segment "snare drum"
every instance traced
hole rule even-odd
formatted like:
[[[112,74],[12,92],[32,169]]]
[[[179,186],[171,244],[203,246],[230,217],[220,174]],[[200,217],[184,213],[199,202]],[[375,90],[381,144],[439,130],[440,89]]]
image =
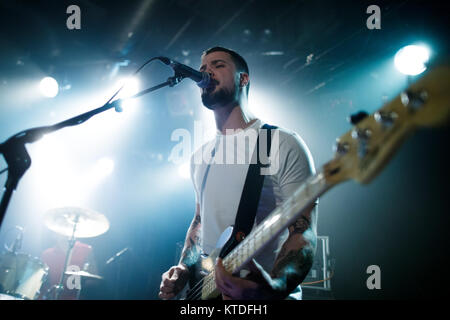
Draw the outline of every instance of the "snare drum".
[[[39,295],[39,291],[46,278],[48,271],[48,267],[38,259],[27,254],[21,253],[7,253],[0,256],[0,292],[12,296],[24,299],[36,299]]]

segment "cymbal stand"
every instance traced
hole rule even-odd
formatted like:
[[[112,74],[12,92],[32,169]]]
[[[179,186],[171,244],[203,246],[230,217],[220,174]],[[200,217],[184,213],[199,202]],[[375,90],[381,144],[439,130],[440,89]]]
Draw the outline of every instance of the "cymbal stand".
[[[59,284],[56,286],[55,291],[55,300],[58,300],[60,295],[64,289],[64,283],[63,283],[69,260],[72,254],[73,249],[75,242],[75,237],[76,227],[78,223],[79,217],[79,215],[76,215],[74,222],[73,232],[72,233],[71,237],[68,241],[68,247],[66,255],[65,260],[64,266],[61,274]]]

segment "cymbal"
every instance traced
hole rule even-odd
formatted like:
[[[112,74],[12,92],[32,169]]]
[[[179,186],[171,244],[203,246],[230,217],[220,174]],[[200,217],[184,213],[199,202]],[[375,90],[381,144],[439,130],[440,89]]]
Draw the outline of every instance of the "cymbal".
[[[82,271],[66,271],[65,274],[70,275],[75,275],[85,277],[100,279],[104,279],[101,276],[92,274],[86,271],[80,270]]]
[[[95,237],[104,233],[109,229],[109,223],[106,217],[102,214],[90,209],[75,207],[63,207],[61,208],[57,208],[47,211],[44,217],[44,221],[47,228],[59,234],[69,237],[71,237],[74,229],[74,225],[76,224],[74,238],[82,238]]]

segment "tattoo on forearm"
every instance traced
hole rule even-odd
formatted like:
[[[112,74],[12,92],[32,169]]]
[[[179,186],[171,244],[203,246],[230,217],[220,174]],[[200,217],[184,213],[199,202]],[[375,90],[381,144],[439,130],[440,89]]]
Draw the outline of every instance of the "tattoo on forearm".
[[[277,279],[280,289],[290,291],[294,289],[306,276],[312,266],[316,244],[316,237],[311,228],[311,222],[306,216],[302,215],[289,227],[289,237],[283,245],[277,257],[271,274],[272,278]]]
[[[196,215],[192,224],[192,228],[194,229],[197,228],[198,224],[199,225],[201,221],[200,215]]]
[[[201,220],[200,215],[196,215],[194,218],[188,231],[185,243],[180,259],[180,263],[183,263],[189,267],[190,267],[196,263],[201,253],[200,242],[200,228]]]
[[[281,252],[278,258],[272,271],[272,276],[277,277],[289,274],[295,274],[301,277],[311,267],[313,258],[313,249],[309,246],[307,247],[303,247],[300,251],[294,250]]]
[[[295,221],[295,223],[289,227],[289,230],[291,234],[303,234],[306,230],[310,228],[311,224],[307,217],[306,217],[302,215]]]

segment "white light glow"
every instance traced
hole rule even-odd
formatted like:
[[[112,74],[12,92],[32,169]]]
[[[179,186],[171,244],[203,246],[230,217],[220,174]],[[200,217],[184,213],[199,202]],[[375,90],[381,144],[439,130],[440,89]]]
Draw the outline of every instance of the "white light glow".
[[[114,169],[114,161],[109,158],[105,157],[100,159],[84,174],[82,174],[80,178],[83,184],[83,189],[86,196],[93,193],[94,191],[107,176],[111,175]]]
[[[55,97],[58,94],[59,90],[58,82],[53,78],[51,77],[44,77],[40,82],[39,86],[41,94],[46,97],[51,98]]]
[[[45,206],[51,207],[61,205],[76,204],[82,202],[82,188],[79,177],[74,173],[75,169],[71,160],[68,156],[68,146],[58,137],[54,135],[48,135],[33,145],[30,145],[30,149],[33,160],[33,169],[35,185],[35,190],[39,190],[39,201]]]
[[[95,167],[95,170],[99,177],[100,176],[106,176],[112,173],[112,172],[114,168],[114,162],[112,159],[108,158],[103,158],[99,160],[98,161]]]
[[[190,164],[188,163],[184,163],[178,167],[178,172],[180,176],[184,179],[189,179],[190,177]]]
[[[133,95],[138,93],[139,92],[140,84],[139,79],[134,77],[130,77],[130,78],[121,79],[119,82],[119,86],[125,85],[124,86],[119,94],[120,97],[123,98],[133,96]]]
[[[119,99],[123,99],[128,98],[138,93],[140,89],[140,83],[139,79],[134,77],[129,77],[131,78],[125,78],[120,80],[116,85],[117,89],[124,85],[124,86],[120,92],[119,91],[118,97]],[[122,108],[126,108],[127,109],[136,106],[138,99],[131,99],[127,100],[124,100],[121,104]]]
[[[39,196],[37,200],[44,208],[48,208],[71,205],[83,206],[90,197],[94,196],[100,184],[113,172],[115,164],[111,158],[103,157],[96,161],[90,157],[84,154],[80,154],[78,150],[66,141],[70,141],[68,134],[54,135],[46,136],[36,143],[30,146],[30,152],[33,159],[32,176],[34,184],[33,188],[37,191]]]
[[[417,75],[421,73],[426,70],[426,64],[428,61],[430,53],[428,48],[423,46],[415,45],[410,45],[405,47],[404,47],[397,52],[394,59],[394,63],[397,69],[402,73],[408,75]]]

